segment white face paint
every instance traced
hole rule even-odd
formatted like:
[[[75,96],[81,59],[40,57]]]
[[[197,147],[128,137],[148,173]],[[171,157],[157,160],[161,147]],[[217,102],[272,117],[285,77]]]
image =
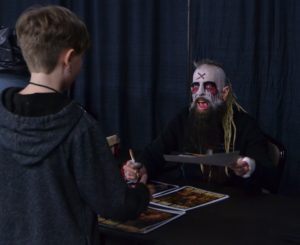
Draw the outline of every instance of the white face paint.
[[[203,64],[194,71],[193,77],[193,81],[191,85],[192,101],[191,107],[197,106],[198,111],[203,112],[207,110],[211,107],[214,108],[221,104],[223,101],[222,95],[222,91],[225,85],[226,76],[223,70],[219,67],[213,65]]]

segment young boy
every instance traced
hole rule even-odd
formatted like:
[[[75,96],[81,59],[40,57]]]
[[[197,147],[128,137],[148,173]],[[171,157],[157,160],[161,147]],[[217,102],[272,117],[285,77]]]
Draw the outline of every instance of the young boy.
[[[77,245],[90,244],[99,244],[99,237],[97,229],[97,214],[106,217],[116,219],[128,219],[137,217],[147,207],[149,200],[149,192],[146,186],[138,183],[135,188],[129,188],[123,179],[106,141],[105,137],[98,124],[85,110],[73,101],[65,97],[62,92],[69,88],[80,71],[83,54],[89,44],[88,32],[83,22],[71,11],[61,6],[47,6],[28,9],[17,20],[16,28],[19,44],[31,74],[30,82],[24,89],[16,88],[8,88],[1,93],[0,110],[0,244],[44,245],[49,244]]]

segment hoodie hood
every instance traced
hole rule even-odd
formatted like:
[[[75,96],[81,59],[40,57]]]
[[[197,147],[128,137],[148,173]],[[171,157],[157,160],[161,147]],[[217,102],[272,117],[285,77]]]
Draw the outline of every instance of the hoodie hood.
[[[12,158],[17,162],[23,165],[32,165],[38,163],[51,153],[57,146],[63,142],[79,121],[85,110],[73,101],[59,112],[58,113],[39,117],[26,117],[17,115],[12,113],[5,108],[1,99],[0,106],[0,147]]]

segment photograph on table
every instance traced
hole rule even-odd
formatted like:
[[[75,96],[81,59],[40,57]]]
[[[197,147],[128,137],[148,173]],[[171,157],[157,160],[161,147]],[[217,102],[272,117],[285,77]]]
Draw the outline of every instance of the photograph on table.
[[[151,204],[174,209],[179,210],[185,211],[207,205],[227,199],[229,195],[213,192],[205,190],[190,186],[184,186],[168,193],[159,195],[152,199]]]
[[[155,197],[159,195],[168,193],[179,188],[179,186],[177,185],[167,183],[154,180],[152,180],[147,183],[148,189],[149,187],[152,191],[152,196]]]
[[[148,209],[140,215],[137,219],[124,222],[120,222],[109,219],[102,218],[101,216],[98,216],[98,222],[99,226],[120,230],[126,232],[140,233],[144,234],[154,230],[168,223],[173,220],[178,218],[186,212],[177,210],[167,209],[161,209],[153,207],[148,207]]]

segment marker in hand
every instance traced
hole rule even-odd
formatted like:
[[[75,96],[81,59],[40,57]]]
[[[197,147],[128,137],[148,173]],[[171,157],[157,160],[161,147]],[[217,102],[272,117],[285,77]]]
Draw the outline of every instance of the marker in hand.
[[[129,153],[131,160],[130,162],[135,170],[136,170],[136,179],[133,181],[130,182],[133,183],[131,182],[135,183],[138,182],[140,177],[139,174],[139,170],[142,166],[142,164],[138,162],[135,161],[134,155],[132,149],[129,149]]]
[[[135,162],[134,154],[133,153],[132,149],[129,149],[129,154],[132,161]]]
[[[134,155],[132,149],[129,149],[129,153],[131,160],[132,166],[133,164],[134,169],[140,169],[142,166],[142,164],[138,162],[135,161]]]

